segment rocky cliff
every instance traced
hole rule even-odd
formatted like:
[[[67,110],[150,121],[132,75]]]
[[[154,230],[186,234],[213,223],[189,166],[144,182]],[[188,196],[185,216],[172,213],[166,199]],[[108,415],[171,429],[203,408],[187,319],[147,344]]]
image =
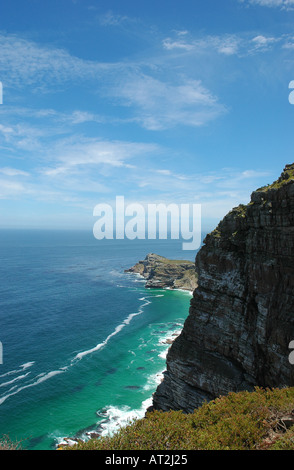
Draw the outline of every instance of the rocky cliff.
[[[192,261],[180,260],[172,260],[156,254],[151,253],[146,256],[144,260],[140,261],[130,268],[125,270],[125,272],[139,274],[146,279],[145,288],[162,288],[179,289],[193,291],[197,285],[197,275],[195,271],[195,266]]]
[[[294,386],[294,367],[289,360],[289,342],[294,339],[294,164],[286,166],[280,178],[272,184],[254,191],[248,206],[241,205],[233,209],[206,238],[196,258],[196,270],[198,274],[198,285],[193,294],[188,317],[181,333],[170,347],[167,358],[167,370],[153,397],[153,408],[162,410],[177,409],[191,412],[205,400],[211,400],[230,391],[251,390],[257,385],[263,387]]]

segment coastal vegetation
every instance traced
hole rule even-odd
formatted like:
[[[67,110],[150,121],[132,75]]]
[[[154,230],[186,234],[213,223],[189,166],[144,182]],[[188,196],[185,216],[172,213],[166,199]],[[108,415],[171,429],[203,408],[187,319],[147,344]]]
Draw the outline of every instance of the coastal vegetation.
[[[269,184],[258,189],[256,190],[260,192],[265,191],[267,191],[273,189],[278,189],[287,184],[294,181],[294,163],[285,166],[284,172],[282,174],[278,179],[271,184]]]
[[[79,443],[72,447],[65,447],[65,449],[78,450],[294,450],[294,388],[272,389],[264,389],[256,387],[253,392],[243,391],[222,396],[210,402],[206,402],[192,413],[185,414],[181,411],[153,411],[147,414],[145,418],[133,422],[121,429],[111,437],[102,437]]]

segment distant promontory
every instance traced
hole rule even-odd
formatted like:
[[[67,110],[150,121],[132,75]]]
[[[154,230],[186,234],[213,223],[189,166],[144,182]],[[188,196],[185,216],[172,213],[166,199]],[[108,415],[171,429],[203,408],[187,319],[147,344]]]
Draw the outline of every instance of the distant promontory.
[[[195,262],[184,260],[173,260],[153,253],[149,253],[144,260],[140,261],[130,268],[125,270],[126,273],[135,273],[140,275],[146,279],[146,288],[161,288],[178,289],[192,291],[197,287],[197,275],[195,269]]]

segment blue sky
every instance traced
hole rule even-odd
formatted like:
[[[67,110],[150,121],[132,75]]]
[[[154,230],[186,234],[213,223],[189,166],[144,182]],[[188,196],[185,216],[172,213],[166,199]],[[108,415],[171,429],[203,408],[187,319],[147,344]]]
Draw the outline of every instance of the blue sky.
[[[0,227],[33,228],[93,228],[93,208],[100,203],[114,204],[116,196],[124,196],[126,203],[178,203],[201,204],[203,229],[212,229],[233,206],[249,202],[252,190],[277,179],[286,163],[293,163],[294,106],[289,103],[289,82],[294,79],[294,0],[41,0],[0,0],[0,80],[3,86],[3,102],[0,107]]]

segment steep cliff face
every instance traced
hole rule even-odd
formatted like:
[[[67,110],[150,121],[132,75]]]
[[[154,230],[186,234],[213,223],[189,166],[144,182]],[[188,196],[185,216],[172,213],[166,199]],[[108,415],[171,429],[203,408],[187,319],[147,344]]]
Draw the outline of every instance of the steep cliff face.
[[[280,178],[272,184],[253,192],[250,204],[233,209],[206,238],[196,258],[196,270],[198,274],[198,286],[193,295],[188,316],[181,334],[172,344],[167,357],[167,370],[153,397],[153,408],[162,410],[177,409],[191,412],[205,400],[211,400],[230,391],[251,390],[257,385],[264,387],[294,386],[294,366],[289,363],[289,342],[294,339],[294,164],[286,166]]]

